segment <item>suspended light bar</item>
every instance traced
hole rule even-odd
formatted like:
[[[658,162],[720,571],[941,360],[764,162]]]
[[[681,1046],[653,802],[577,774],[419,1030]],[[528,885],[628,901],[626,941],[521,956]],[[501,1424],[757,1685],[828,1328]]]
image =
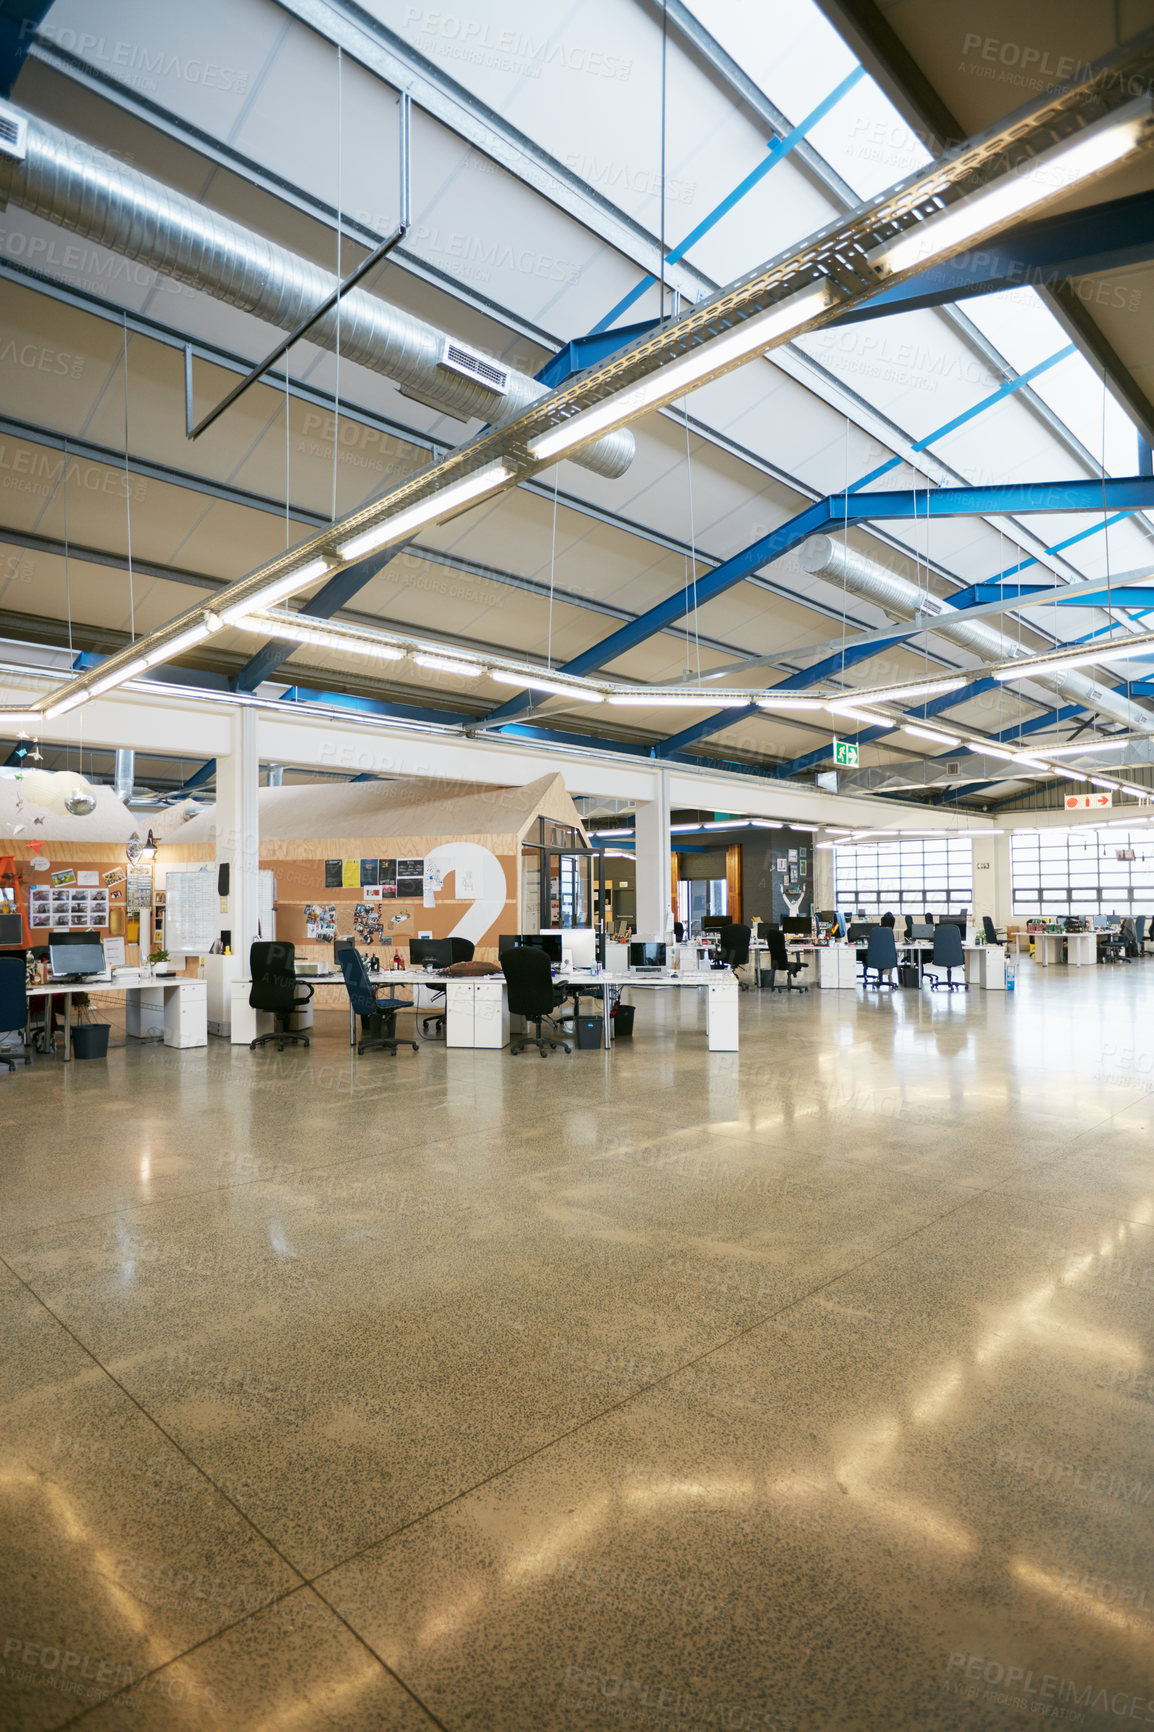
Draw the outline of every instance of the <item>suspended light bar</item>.
[[[1071,770],[1062,770],[1063,779],[1080,783],[1086,783],[1088,779],[1084,774]]]
[[[212,613],[205,613],[196,623],[174,638],[166,641],[149,652],[142,658],[147,668],[170,659],[222,629],[222,620]]]
[[[43,712],[43,719],[50,720],[67,713],[89,700],[92,694],[89,688],[81,688],[45,708]]]
[[[902,702],[922,696],[944,694],[962,689],[968,682],[965,678],[945,676],[939,679],[933,679],[907,684],[898,684],[884,688],[863,690],[852,695],[850,701],[860,703]]]
[[[434,654],[417,653],[412,656],[415,665],[428,669],[444,672],[466,678],[478,678],[484,670],[480,664],[460,659],[439,656]]]
[[[914,737],[949,747],[958,747],[961,739],[955,736],[913,724],[902,724],[902,731]]]
[[[10,710],[0,710],[0,730],[11,728],[16,729],[34,726],[44,720],[44,713],[39,710],[18,711]]]
[[[626,706],[715,706],[723,708],[747,708],[752,700],[748,694],[727,692],[707,693],[696,690],[645,688],[641,687],[625,691],[614,691],[609,694],[608,701],[611,705]]]
[[[868,725],[878,726],[894,730],[898,724],[889,718],[861,710],[849,702],[844,703],[827,701],[825,707],[834,715],[862,722]]]
[[[1144,95],[1075,137],[1035,156],[1026,166],[916,225],[873,255],[871,261],[881,273],[896,274],[921,265],[993,229],[1001,229],[1022,212],[1061,196],[1080,182],[1097,175],[1129,154],[1143,141],[1143,133],[1151,115],[1151,99]]]
[[[1099,663],[1125,659],[1154,651],[1154,632],[1146,632],[1123,639],[1114,639],[1093,647],[1026,658],[989,670],[995,679],[1002,682],[1047,675]]]
[[[114,669],[94,682],[89,688],[91,697],[100,696],[106,691],[137,677],[149,667],[148,657],[142,657]]]
[[[1147,800],[1151,798],[1151,790],[1123,784],[1122,791],[1134,798],[1142,800]]]
[[[624,423],[647,410],[691,390],[737,362],[765,351],[775,342],[794,334],[833,304],[834,290],[827,279],[749,318],[724,335],[712,338],[672,361],[658,367],[652,374],[531,440],[526,448],[535,461],[548,460]]]
[[[1048,757],[1088,753],[1123,748],[1145,736],[1131,734],[1111,739],[1094,741],[1083,743],[1074,743],[1044,748]]]
[[[822,710],[827,706],[821,698],[795,697],[787,693],[780,696],[770,692],[757,696],[755,701],[758,707],[768,710],[776,710],[806,712],[814,712]]]
[[[219,617],[226,624],[236,624],[239,619],[260,609],[274,605],[327,573],[330,568],[326,560],[318,558],[280,577],[270,584],[223,610]]]
[[[539,674],[535,671],[491,668],[491,677],[500,684],[528,688],[586,703],[599,703],[604,701],[604,694],[592,688],[579,686]]]
[[[370,635],[337,630],[297,614],[268,613],[262,616],[239,617],[232,622],[236,629],[265,637],[271,632],[282,638],[308,645],[361,655],[376,659],[404,660],[405,650],[401,645]]]
[[[1113,780],[1094,776],[1090,776],[1089,780],[1092,786],[1108,790],[1118,790],[1120,784]]]
[[[498,490],[512,477],[512,471],[504,462],[499,461],[486,466],[456,483],[392,515],[373,528],[341,545],[338,550],[342,560],[355,560],[370,552],[405,538],[424,525],[439,521],[486,494]]]

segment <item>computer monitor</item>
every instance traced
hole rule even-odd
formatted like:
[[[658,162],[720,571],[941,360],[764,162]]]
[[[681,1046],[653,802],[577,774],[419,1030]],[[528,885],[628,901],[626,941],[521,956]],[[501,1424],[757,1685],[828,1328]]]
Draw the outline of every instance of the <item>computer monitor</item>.
[[[909,932],[911,940],[932,941],[934,934],[933,926],[925,923],[913,922],[910,927]]]
[[[524,934],[519,936],[517,941],[519,945],[532,947],[544,950],[549,958],[551,965],[560,966],[563,960],[563,944],[560,932],[547,932],[532,934]]]
[[[831,910],[829,911],[818,911],[816,918],[820,924],[831,926],[835,924],[837,916],[835,911]]]
[[[872,929],[872,924],[868,922],[855,922],[849,923],[848,936],[851,941],[857,942],[867,940]]]
[[[355,948],[356,939],[353,934],[335,936],[333,943],[334,960],[339,967],[341,950],[348,948]]]
[[[964,914],[958,915],[946,914],[938,917],[938,925],[952,924],[957,927],[964,938],[968,923],[968,916]]]
[[[782,918],[781,927],[784,934],[796,936],[809,936],[812,930],[810,918],[796,916]]]
[[[631,942],[629,946],[629,970],[646,968],[655,969],[664,969],[667,965],[667,945],[662,942]]]
[[[96,943],[64,941],[49,944],[49,960],[52,974],[55,979],[82,977],[86,978],[105,973],[105,962],[103,944],[97,939]]]
[[[499,958],[506,951],[517,947],[521,941],[518,934],[502,934],[498,936],[497,946]]]
[[[575,969],[583,970],[592,968],[597,958],[597,933],[592,929],[568,929],[561,934],[563,950],[570,958],[570,965]]]
[[[441,969],[451,966],[453,960],[451,939],[431,940],[411,939],[409,945],[409,958],[411,966]]]
[[[22,941],[23,931],[21,915],[17,912],[5,912],[0,912],[0,946],[19,946]]]

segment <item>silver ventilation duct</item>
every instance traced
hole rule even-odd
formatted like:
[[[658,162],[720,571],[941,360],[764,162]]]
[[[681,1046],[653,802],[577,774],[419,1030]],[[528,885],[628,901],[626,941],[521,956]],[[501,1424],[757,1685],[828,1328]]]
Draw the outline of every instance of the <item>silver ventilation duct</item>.
[[[799,563],[806,572],[845,587],[851,593],[875,603],[898,616],[935,615],[931,631],[969,650],[988,663],[1009,661],[1031,653],[1001,631],[981,621],[966,622],[963,615],[942,617],[942,600],[866,556],[825,536],[814,536],[799,551]],[[1031,679],[1055,688],[1068,701],[1110,716],[1141,732],[1151,728],[1152,712],[1098,685],[1093,679],[1075,670],[1053,675],[1032,674]]]
[[[0,114],[22,130],[23,154],[0,152],[0,210],[10,203],[284,330],[291,330],[330,295],[337,282],[326,270],[33,116],[2,103]],[[356,287],[343,296],[339,315],[340,356],[391,378],[409,395],[461,421],[476,417],[495,424],[516,416],[547,394],[547,387]],[[574,453],[571,460],[612,479],[627,471],[635,451],[633,436],[623,428]],[[336,351],[339,320],[336,308],[311,329],[308,341]]]
[[[131,798],[135,784],[134,749],[117,748],[115,754],[113,788],[117,798],[126,803]]]

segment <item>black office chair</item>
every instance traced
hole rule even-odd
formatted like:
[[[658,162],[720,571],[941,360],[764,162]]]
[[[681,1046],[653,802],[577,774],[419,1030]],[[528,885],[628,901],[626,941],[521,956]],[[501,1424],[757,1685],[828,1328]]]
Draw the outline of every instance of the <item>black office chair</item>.
[[[896,921],[894,914],[888,911],[881,916],[880,925],[892,931],[895,929]]]
[[[353,1012],[360,1017],[363,1037],[357,1044],[358,1057],[370,1049],[384,1049],[395,1057],[399,1043],[396,1034],[396,1015],[399,1010],[416,1008],[410,1000],[394,998],[380,998],[370,979],[362,957],[352,945],[336,952]],[[412,1050],[419,1051],[419,1043],[411,1041]]]
[[[996,927],[992,918],[988,915],[983,915],[982,918],[984,934],[988,944],[995,945],[999,942]]]
[[[735,974],[738,968],[748,964],[751,938],[751,928],[747,924],[731,923],[723,927],[718,936],[720,953],[723,961]],[[740,990],[749,990],[747,983],[739,981]]]
[[[894,986],[892,977],[883,979],[883,975],[887,975],[898,966],[896,942],[893,929],[878,925],[872,929],[869,936],[865,960],[863,965],[862,984],[867,987],[873,986]],[[871,971],[876,974],[876,981],[871,982],[869,978]]]
[[[952,978],[953,969],[959,967],[964,968],[964,954],[961,932],[957,926],[949,923],[939,923],[935,928],[932,958],[927,967],[945,971],[945,984],[948,990],[968,990],[968,983],[963,979],[955,983]],[[936,972],[930,976],[931,987],[937,990],[944,982]]]
[[[809,986],[795,984],[795,979],[806,965],[803,960],[790,961],[784,934],[778,926],[772,926],[767,929],[766,938],[770,962],[769,986],[771,991],[807,991]],[[779,970],[786,974],[786,987],[782,988],[776,986],[776,975]]]
[[[681,944],[684,940],[684,924],[679,921],[674,921],[674,939],[677,944]]]
[[[295,978],[295,946],[291,943],[257,941],[250,946],[250,987],[249,1004],[253,1009],[274,1013],[274,1030],[250,1041],[250,1051],[275,1040],[279,1051],[283,1051],[285,1042],[299,1043],[307,1047],[311,1044],[308,1033],[289,1029],[290,1018],[313,997],[313,989]]]
[[[449,941],[451,953],[450,960],[451,964],[474,959],[475,946],[471,941],[453,936]],[[435,1022],[438,1035],[444,1032],[445,1014],[443,1010],[441,1012],[422,1018],[422,1031],[427,1034],[430,1022]],[[434,986],[429,989],[433,997],[446,998],[446,986]]]
[[[0,1035],[19,1032],[23,1035],[28,1021],[27,973],[25,957],[21,954],[0,957]],[[7,1051],[0,1048],[0,1063],[6,1063],[10,1071],[15,1072],[17,1060]],[[24,1065],[30,1064],[30,1056],[26,1046],[23,1050]]]
[[[556,1031],[556,1022],[553,1013],[565,999],[565,995],[558,992],[553,983],[549,958],[543,950],[528,946],[519,946],[502,952],[501,963],[507,984],[508,1007],[511,1014],[519,1015],[536,1029],[535,1035],[526,1033],[518,1037],[518,1043],[511,1046],[511,1056],[516,1056],[530,1045],[536,1045],[542,1057],[547,1056],[547,1049],[554,1050],[561,1044],[567,1054],[572,1051],[568,1044],[545,1038],[542,1029],[543,1022],[548,1022]]]

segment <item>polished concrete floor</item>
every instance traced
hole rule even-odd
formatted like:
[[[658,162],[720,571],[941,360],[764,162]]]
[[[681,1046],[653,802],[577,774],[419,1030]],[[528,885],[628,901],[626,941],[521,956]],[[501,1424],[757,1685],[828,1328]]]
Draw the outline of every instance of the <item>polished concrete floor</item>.
[[[0,1074],[0,1283],[4,1315],[0,1432],[0,1727],[109,1729],[526,1728],[953,1729],[1154,1724],[1154,962],[1125,969],[1023,971],[1017,994],[742,995],[740,1055],[708,1054],[697,1004],[640,993],[636,1036],[613,1054],[349,1053],[340,1016],[329,1015],[309,1051],[118,1049],[104,1062]]]

